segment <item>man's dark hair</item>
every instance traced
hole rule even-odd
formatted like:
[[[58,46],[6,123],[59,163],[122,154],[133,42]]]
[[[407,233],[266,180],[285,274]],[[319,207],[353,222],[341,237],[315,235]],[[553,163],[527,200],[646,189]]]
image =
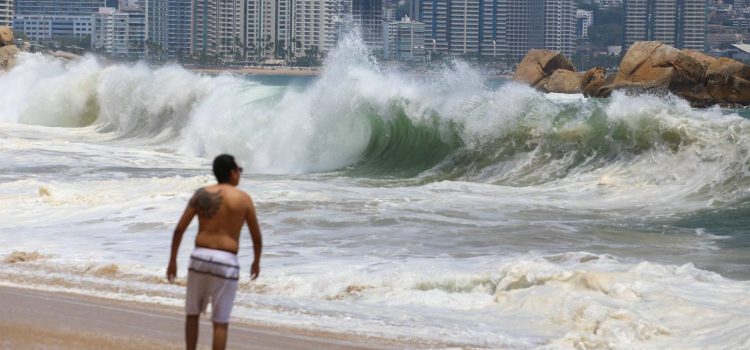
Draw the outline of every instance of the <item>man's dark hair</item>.
[[[235,161],[234,157],[228,154],[221,154],[214,159],[213,164],[213,172],[219,183],[228,183],[230,180],[230,172],[238,168],[238,166]]]

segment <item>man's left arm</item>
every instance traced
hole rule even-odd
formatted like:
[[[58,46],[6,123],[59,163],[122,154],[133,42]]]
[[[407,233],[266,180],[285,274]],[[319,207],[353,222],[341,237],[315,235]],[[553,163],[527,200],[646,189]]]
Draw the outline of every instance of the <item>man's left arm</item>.
[[[177,272],[176,260],[177,254],[184,234],[196,213],[196,211],[192,204],[192,199],[186,208],[175,229],[173,235],[170,258],[167,273],[167,278],[170,283],[173,282]]]

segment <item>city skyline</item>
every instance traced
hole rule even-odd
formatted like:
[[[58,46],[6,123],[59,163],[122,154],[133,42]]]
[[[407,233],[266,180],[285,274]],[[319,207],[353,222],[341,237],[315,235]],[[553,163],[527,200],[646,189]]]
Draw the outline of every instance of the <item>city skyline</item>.
[[[14,0],[9,11],[0,1],[0,21],[4,13],[13,12],[13,28],[33,41],[45,41],[57,37],[90,38],[90,49],[116,57],[193,60],[207,63],[261,61],[273,64],[318,63],[346,32],[357,27],[364,42],[377,57],[409,62],[424,61],[447,56],[459,56],[506,62],[517,61],[531,49],[557,50],[570,57],[579,53],[597,19],[592,10],[582,10],[575,0],[415,0],[397,2],[378,0],[77,0],[70,1],[52,0],[34,1]],[[622,50],[636,41],[655,40],[681,48],[706,50],[708,0],[612,0],[588,2],[602,11],[622,8]],[[409,52],[419,52],[414,55],[399,54],[395,48],[405,42],[412,42]],[[119,18],[119,25],[134,26],[117,31],[105,18]],[[101,12],[100,8],[112,9]]]

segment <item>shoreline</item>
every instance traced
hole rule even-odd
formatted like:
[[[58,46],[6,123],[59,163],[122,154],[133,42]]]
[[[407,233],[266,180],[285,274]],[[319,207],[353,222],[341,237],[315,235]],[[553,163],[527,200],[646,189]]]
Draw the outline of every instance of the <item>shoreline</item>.
[[[62,292],[51,292],[23,287],[0,285],[0,303],[4,310],[4,316],[0,323],[0,348],[111,349],[184,349],[184,315],[182,308],[136,301],[126,301]],[[231,319],[227,348],[232,349],[246,348],[304,350],[313,348],[337,350],[395,349],[406,348],[434,348],[436,344],[421,344],[404,341],[353,334],[309,330],[252,323],[242,320]],[[202,316],[198,348],[209,348],[211,341],[211,330],[210,317]]]
[[[314,77],[321,74],[321,68],[291,67],[248,67],[236,68],[224,67],[202,68],[186,66],[182,66],[186,69],[192,72],[202,74],[211,74],[213,75],[226,73],[244,75],[277,75],[281,76]]]

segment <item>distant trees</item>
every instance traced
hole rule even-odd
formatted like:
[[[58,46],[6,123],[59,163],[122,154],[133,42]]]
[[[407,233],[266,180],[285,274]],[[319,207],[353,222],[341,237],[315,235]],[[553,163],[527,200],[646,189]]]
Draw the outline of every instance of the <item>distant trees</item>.
[[[596,9],[594,12],[594,22],[589,31],[590,40],[593,45],[600,46],[617,46],[622,45],[623,33],[623,11],[622,7],[608,7],[607,10],[603,11]]]
[[[298,66],[309,67],[320,66],[322,63],[322,54],[318,46],[313,45],[309,48],[304,50],[305,55],[296,59],[294,65]]]
[[[591,1],[587,0],[577,0],[577,5],[578,9],[593,11],[594,17],[593,24],[589,29],[589,39],[591,43],[596,46],[617,46],[622,45],[624,20],[623,8],[620,6],[609,6],[606,10],[602,10],[595,4]]]

